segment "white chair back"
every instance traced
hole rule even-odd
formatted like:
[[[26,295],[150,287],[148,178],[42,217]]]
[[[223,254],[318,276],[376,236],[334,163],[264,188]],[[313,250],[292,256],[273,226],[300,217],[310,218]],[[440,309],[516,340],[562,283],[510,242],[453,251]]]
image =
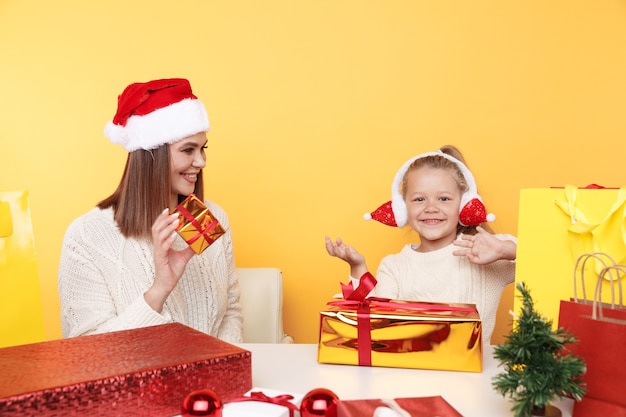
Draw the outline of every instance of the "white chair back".
[[[293,343],[293,339],[283,333],[283,290],[282,271],[277,268],[264,267],[262,268],[237,268],[240,291],[240,300],[243,316],[243,335],[244,343]]]

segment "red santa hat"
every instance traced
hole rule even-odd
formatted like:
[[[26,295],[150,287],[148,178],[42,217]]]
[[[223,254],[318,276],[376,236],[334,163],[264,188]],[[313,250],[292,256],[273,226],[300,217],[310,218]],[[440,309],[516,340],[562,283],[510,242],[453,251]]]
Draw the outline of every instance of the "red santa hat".
[[[209,121],[204,105],[193,93],[189,81],[185,79],[173,78],[155,80],[143,83],[134,83],[128,86],[118,98],[118,106],[117,111],[112,121],[107,122],[104,131],[105,136],[113,143],[122,145],[129,152],[139,149],[149,150],[154,149],[164,144],[170,144],[189,136],[209,130]]]
[[[495,220],[495,214],[487,214],[484,204],[481,198],[478,194],[475,179],[471,172],[464,163],[453,157],[438,150],[434,152],[429,152],[418,155],[408,160],[399,170],[396,174],[392,186],[392,199],[382,205],[372,212],[364,215],[365,220],[373,219],[389,226],[398,227],[403,227],[407,224],[408,218],[407,207],[401,192],[401,184],[406,173],[410,165],[415,161],[419,159],[431,156],[440,156],[456,164],[464,177],[468,187],[461,199],[459,221],[464,226],[469,226],[478,225],[485,222],[491,222]]]

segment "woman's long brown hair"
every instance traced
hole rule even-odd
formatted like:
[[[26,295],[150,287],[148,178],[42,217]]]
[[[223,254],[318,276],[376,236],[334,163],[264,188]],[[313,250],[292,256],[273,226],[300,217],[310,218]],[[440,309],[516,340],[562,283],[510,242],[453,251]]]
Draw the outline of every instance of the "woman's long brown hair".
[[[171,191],[170,164],[170,156],[169,145],[163,145],[153,150],[137,150],[129,153],[121,180],[116,190],[108,197],[96,204],[100,209],[113,208],[115,221],[124,237],[145,238],[150,238],[152,225],[158,216],[169,204],[169,198]],[[204,200],[202,170],[198,175],[194,193],[199,199]],[[171,211],[175,207],[169,207]]]

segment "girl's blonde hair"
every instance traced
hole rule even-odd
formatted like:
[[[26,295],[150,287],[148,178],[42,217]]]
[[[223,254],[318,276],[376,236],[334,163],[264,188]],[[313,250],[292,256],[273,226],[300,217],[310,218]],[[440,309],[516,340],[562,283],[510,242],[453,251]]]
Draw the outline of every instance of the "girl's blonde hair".
[[[465,178],[458,165],[452,161],[444,157],[437,155],[430,155],[425,157],[416,159],[408,168],[401,182],[400,191],[403,197],[406,197],[407,179],[409,173],[420,168],[425,167],[436,169],[441,169],[450,171],[458,186],[460,192],[463,194],[468,191],[469,187]],[[467,166],[464,158],[459,149],[452,145],[445,145],[440,148],[440,151],[458,160]],[[457,226],[457,233],[470,234],[476,234],[476,225],[472,226],[464,226],[459,223]],[[482,223],[481,226],[490,233],[494,232],[487,223]]]

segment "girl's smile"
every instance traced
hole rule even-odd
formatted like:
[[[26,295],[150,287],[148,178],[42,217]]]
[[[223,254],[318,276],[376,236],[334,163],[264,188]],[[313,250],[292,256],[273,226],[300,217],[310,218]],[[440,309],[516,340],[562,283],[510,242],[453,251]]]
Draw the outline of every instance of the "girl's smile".
[[[457,227],[459,219],[459,208],[462,194],[454,177],[449,170],[424,166],[411,171],[407,173],[406,192],[405,201],[407,205],[408,217],[408,223],[420,236],[420,244],[418,251],[428,251],[440,249],[452,243],[457,238]]]

